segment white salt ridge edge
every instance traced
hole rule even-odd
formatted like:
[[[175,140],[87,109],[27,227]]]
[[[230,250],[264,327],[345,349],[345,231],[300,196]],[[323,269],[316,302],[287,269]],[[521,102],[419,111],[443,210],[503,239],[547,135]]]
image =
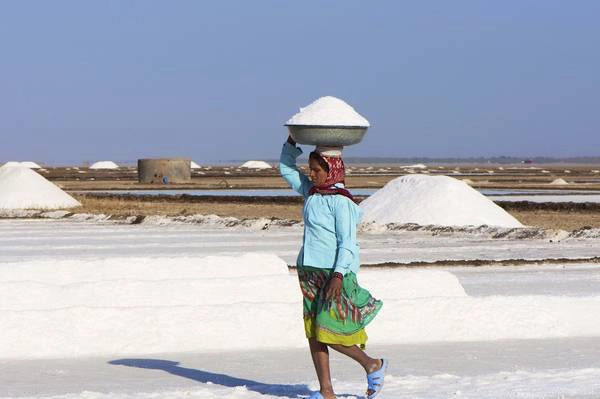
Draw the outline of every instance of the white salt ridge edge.
[[[380,224],[395,223],[415,223],[421,225],[460,226],[478,226],[483,225],[505,227],[524,227],[520,222],[492,201],[462,181],[448,176],[432,176],[417,174],[396,178],[389,182],[382,188],[362,202],[360,206],[364,213],[363,221]]]
[[[285,123],[291,125],[329,126],[370,127],[369,121],[354,110],[354,108],[342,100],[332,96],[327,96],[317,99],[306,107],[300,108],[300,112],[296,114]]]
[[[193,161],[191,161],[190,164],[190,168],[193,169],[199,169],[201,168],[198,164]]]
[[[36,172],[24,166],[4,166],[0,168],[0,209],[4,210],[23,209],[53,209],[70,208],[82,205],[68,194]]]
[[[118,169],[119,167],[117,164],[111,161],[98,161],[100,162],[96,162],[89,167],[89,169]]]
[[[266,162],[262,161],[250,160],[241,165],[240,167],[244,168],[259,169],[268,169],[272,168],[272,166]]]
[[[20,163],[22,167],[23,166],[32,169],[41,169],[41,166],[36,163],[32,161],[24,161]]]

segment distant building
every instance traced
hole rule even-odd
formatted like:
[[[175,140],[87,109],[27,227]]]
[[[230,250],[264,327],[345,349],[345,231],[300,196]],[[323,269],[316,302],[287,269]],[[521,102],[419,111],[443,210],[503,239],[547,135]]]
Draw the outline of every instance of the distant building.
[[[154,184],[189,183],[191,180],[191,160],[186,158],[174,158],[172,159],[162,158],[160,159],[138,159],[138,181],[141,183]]]

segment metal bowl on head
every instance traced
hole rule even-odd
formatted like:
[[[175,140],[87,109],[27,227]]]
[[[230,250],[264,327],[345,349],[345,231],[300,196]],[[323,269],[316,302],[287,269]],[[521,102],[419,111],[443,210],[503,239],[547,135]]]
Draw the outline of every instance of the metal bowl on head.
[[[293,140],[300,144],[326,146],[348,146],[361,142],[367,131],[368,127],[352,126],[322,126],[300,125],[284,125],[288,127],[289,133]]]

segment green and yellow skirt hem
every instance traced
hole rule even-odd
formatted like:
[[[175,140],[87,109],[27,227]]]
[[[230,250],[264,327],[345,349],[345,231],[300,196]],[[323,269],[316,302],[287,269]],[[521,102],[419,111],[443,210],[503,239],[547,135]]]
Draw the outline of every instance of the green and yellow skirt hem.
[[[354,333],[348,334],[339,334],[322,327],[315,326],[312,318],[304,319],[305,334],[307,339],[314,338],[319,342],[326,344],[336,344],[344,346],[351,346],[356,345],[363,349],[365,349],[368,337],[364,328]]]

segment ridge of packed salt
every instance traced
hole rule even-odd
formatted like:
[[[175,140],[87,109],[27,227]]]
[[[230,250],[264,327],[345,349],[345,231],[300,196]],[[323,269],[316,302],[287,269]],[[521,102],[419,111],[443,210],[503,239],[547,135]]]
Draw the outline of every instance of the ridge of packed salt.
[[[370,127],[370,125],[367,119],[354,110],[354,108],[342,100],[332,96],[326,96],[318,99],[307,106],[300,108],[300,111],[287,121],[286,125],[330,126]]]
[[[198,164],[193,161],[191,161],[190,164],[190,168],[193,169],[199,169],[201,168]]]
[[[363,221],[380,224],[395,223],[415,223],[421,225],[460,226],[478,226],[483,225],[505,227],[524,227],[520,222],[492,201],[464,182],[448,176],[434,176],[415,174],[394,179],[361,203],[360,206],[364,213]]]
[[[92,258],[88,256],[6,262],[0,270],[0,317],[4,324],[0,332],[0,359],[73,358],[87,356],[141,355],[152,353],[217,351],[255,349],[300,348],[306,344],[298,311],[302,305],[296,276],[289,273],[286,262],[275,255],[263,253],[242,253],[238,255],[136,257],[126,256]],[[600,297],[536,296],[468,296],[457,277],[446,270],[416,270],[399,268],[361,271],[361,282],[374,289],[390,311],[382,311],[370,331],[383,342],[390,344],[515,339],[591,336],[598,336],[600,326],[590,315],[600,310]],[[202,334],[198,334],[198,326],[203,326]],[[438,324],[445,328],[430,328]]]
[[[76,207],[81,205],[78,201],[36,172],[26,167],[20,166],[4,166],[0,168],[0,209],[4,210],[19,209],[55,209]]]

